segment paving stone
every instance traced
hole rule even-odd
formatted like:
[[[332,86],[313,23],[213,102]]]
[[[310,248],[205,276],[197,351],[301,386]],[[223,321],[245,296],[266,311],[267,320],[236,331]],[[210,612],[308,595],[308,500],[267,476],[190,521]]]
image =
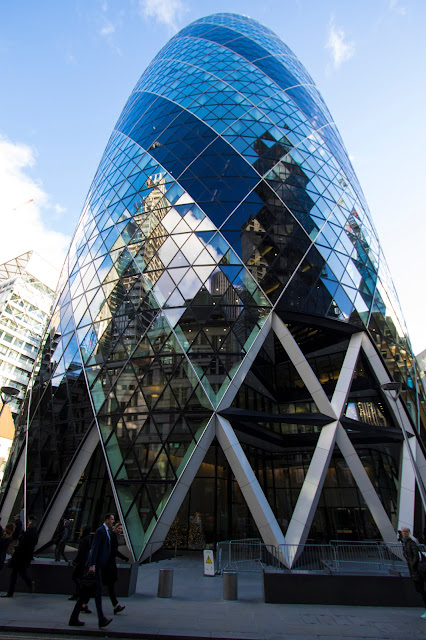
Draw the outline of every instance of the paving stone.
[[[364,620],[364,619],[357,616],[353,616],[349,615],[347,616],[346,616],[349,620],[351,624],[356,625],[362,626],[366,626],[370,624],[367,620]]]
[[[333,618],[336,624],[341,625],[353,625],[353,623],[348,616],[342,615],[334,615]]]
[[[333,625],[337,624],[336,623],[334,619],[333,616],[329,615],[317,615],[318,622],[321,624]]]
[[[308,624],[318,624],[318,619],[316,615],[306,614],[301,614],[300,617],[303,623]]]

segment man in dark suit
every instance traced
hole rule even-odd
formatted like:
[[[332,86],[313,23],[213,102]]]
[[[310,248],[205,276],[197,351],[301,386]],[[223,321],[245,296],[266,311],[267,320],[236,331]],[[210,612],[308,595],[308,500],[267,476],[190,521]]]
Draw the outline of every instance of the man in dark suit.
[[[33,592],[33,584],[27,570],[30,565],[33,558],[34,550],[38,540],[38,536],[35,518],[30,517],[28,521],[26,532],[22,533],[16,546],[10,562],[10,566],[12,570],[8,592],[0,597],[13,597],[15,589],[18,573],[27,585],[30,592]]]
[[[91,550],[88,558],[87,565],[89,573],[93,573],[96,581],[96,592],[95,599],[98,617],[99,628],[106,627],[113,619],[105,617],[102,608],[102,592],[103,588],[102,579],[102,571],[106,566],[109,560],[111,551],[111,541],[110,532],[115,520],[114,514],[109,513],[105,516],[103,525],[96,530]],[[84,623],[78,619],[79,612],[82,605],[87,602],[87,598],[83,595],[78,599],[71,616],[68,626],[83,626]]]

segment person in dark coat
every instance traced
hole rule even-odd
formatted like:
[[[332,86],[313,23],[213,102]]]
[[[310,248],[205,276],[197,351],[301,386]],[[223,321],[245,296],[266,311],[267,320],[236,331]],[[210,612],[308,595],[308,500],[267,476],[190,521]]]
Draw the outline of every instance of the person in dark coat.
[[[424,577],[418,572],[419,558],[419,551],[416,540],[411,535],[409,528],[404,527],[401,529],[401,533],[403,540],[404,548],[403,552],[410,572],[410,576],[414,583],[416,591],[422,595],[425,611],[420,618],[426,619],[426,595],[424,589]]]
[[[120,605],[115,594],[115,583],[118,577],[117,570],[116,559],[117,557],[127,562],[129,559],[118,550],[119,543],[118,542],[118,536],[122,536],[122,527],[121,523],[117,523],[110,533],[111,539],[111,547],[109,559],[102,573],[103,584],[107,585],[110,599],[114,609],[114,616],[125,609],[125,606]]]
[[[23,526],[21,519],[20,513],[19,513],[14,516],[14,518],[15,530],[13,536],[14,541],[18,541],[20,536],[22,532]]]
[[[3,568],[7,552],[10,545],[13,539],[13,534],[16,526],[12,523],[6,525],[0,538],[0,569]]]
[[[65,553],[65,547],[69,539],[70,535],[70,522],[68,519],[64,518],[63,522],[63,526],[58,536],[57,541],[55,552],[55,561],[59,562],[62,556],[67,563],[68,559]]]
[[[109,560],[111,549],[111,530],[114,524],[115,516],[109,512],[105,517],[103,525],[96,530],[86,567],[87,567],[90,574],[93,574],[96,582],[96,594],[95,599],[98,617],[98,622],[99,628],[105,628],[112,620],[112,618],[106,618],[102,609],[102,591],[103,587],[102,578],[102,572],[105,568]],[[80,621],[78,617],[82,606],[88,602],[87,594],[82,593],[79,597],[73,610],[69,622],[69,626],[83,626],[84,622]]]
[[[26,532],[22,533],[16,546],[9,565],[12,569],[8,592],[0,597],[13,597],[15,589],[18,574],[22,577],[30,592],[33,592],[33,583],[28,573],[28,569],[33,558],[34,550],[38,540],[38,534],[35,519],[32,518],[28,520]]]
[[[83,525],[81,530],[77,555],[73,562],[74,568],[72,578],[76,585],[74,595],[70,596],[68,600],[78,600],[78,581],[84,574],[90,551],[91,547],[91,537],[90,535],[91,531],[89,525]],[[87,604],[83,608],[85,612],[88,611]]]

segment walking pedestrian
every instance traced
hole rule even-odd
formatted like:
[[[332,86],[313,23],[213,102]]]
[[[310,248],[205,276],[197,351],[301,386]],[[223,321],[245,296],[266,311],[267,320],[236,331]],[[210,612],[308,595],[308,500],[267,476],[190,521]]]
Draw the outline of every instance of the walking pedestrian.
[[[403,552],[407,562],[411,579],[413,580],[416,591],[421,594],[425,608],[424,612],[421,616],[422,619],[426,619],[426,595],[424,589],[424,577],[418,572],[419,558],[419,550],[417,544],[417,540],[412,536],[409,528],[404,527],[400,529],[403,540],[404,548]]]
[[[72,576],[75,586],[74,595],[70,596],[68,600],[77,600],[79,595],[78,581],[83,576],[87,563],[91,546],[90,527],[87,525],[83,525],[81,529],[77,554],[75,560],[73,561],[74,569]],[[85,612],[87,609],[87,603],[84,608]]]
[[[6,524],[6,526],[0,539],[0,569],[3,568],[7,552],[12,541],[13,537],[13,533],[15,529],[15,525],[12,523]]]
[[[110,532],[110,539],[111,543],[110,550],[110,556],[102,574],[103,583],[108,587],[108,592],[113,608],[114,616],[125,609],[125,606],[119,604],[115,593],[115,584],[118,578],[116,560],[117,557],[127,562],[128,558],[118,550],[119,542],[118,536],[121,536],[123,531],[121,523],[117,523]]]
[[[19,513],[14,516],[14,518],[15,530],[13,536],[13,540],[18,541],[20,536],[22,532],[23,526],[20,513]]]
[[[63,525],[58,535],[57,540],[55,552],[55,562],[59,562],[62,556],[67,563],[70,562],[65,554],[65,547],[70,536],[70,521],[64,517],[63,521]]]
[[[29,591],[33,593],[33,583],[28,573],[28,569],[33,558],[34,550],[38,540],[38,536],[35,519],[32,516],[28,521],[26,532],[22,533],[16,546],[9,565],[12,569],[9,586],[7,593],[0,597],[13,597],[15,589],[18,573],[27,585]]]
[[[89,575],[93,575],[96,585],[96,592],[95,599],[98,617],[98,624],[99,628],[103,628],[110,624],[113,619],[105,617],[102,608],[102,591],[103,587],[102,578],[102,573],[108,562],[111,550],[111,530],[114,524],[115,516],[109,512],[104,519],[104,523],[96,530],[92,546],[87,563]],[[78,617],[82,606],[88,602],[87,595],[83,593],[79,597],[73,610],[69,622],[69,626],[83,626],[84,622],[80,621]]]

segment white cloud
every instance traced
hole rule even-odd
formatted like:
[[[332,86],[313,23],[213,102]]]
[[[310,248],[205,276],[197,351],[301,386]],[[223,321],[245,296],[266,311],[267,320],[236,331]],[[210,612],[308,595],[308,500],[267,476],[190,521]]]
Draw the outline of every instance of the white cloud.
[[[354,55],[355,51],[354,43],[345,41],[346,36],[343,29],[335,24],[333,17],[330,22],[328,42],[327,40],[325,47],[331,50],[334,66],[336,69],[340,67],[342,63],[350,59]]]
[[[139,4],[141,13],[145,18],[152,18],[158,22],[176,30],[182,16],[182,15],[189,10],[181,0],[139,0]]]
[[[103,26],[100,31],[100,36],[101,34],[104,38],[105,37],[112,35],[115,31],[115,26],[109,21],[105,21],[104,25]]]
[[[29,170],[35,166],[35,152],[30,146],[20,143],[15,143],[0,135],[0,219],[1,223],[0,246],[0,264],[30,250],[34,250],[55,267],[61,269],[70,241],[70,237],[54,229],[58,222],[58,215],[62,213],[63,209],[60,204],[53,204],[41,184],[29,175]]]
[[[407,12],[405,7],[400,5],[399,0],[389,0],[388,3],[389,9],[399,14],[400,15],[406,15]]]
[[[99,31],[99,35],[104,38],[110,48],[116,53],[121,56],[122,54],[121,50],[117,45],[114,38],[116,34],[117,30],[121,25],[123,13],[119,12],[115,17],[115,21],[113,21],[107,17],[108,9],[108,5],[105,1],[101,6],[100,24]]]

